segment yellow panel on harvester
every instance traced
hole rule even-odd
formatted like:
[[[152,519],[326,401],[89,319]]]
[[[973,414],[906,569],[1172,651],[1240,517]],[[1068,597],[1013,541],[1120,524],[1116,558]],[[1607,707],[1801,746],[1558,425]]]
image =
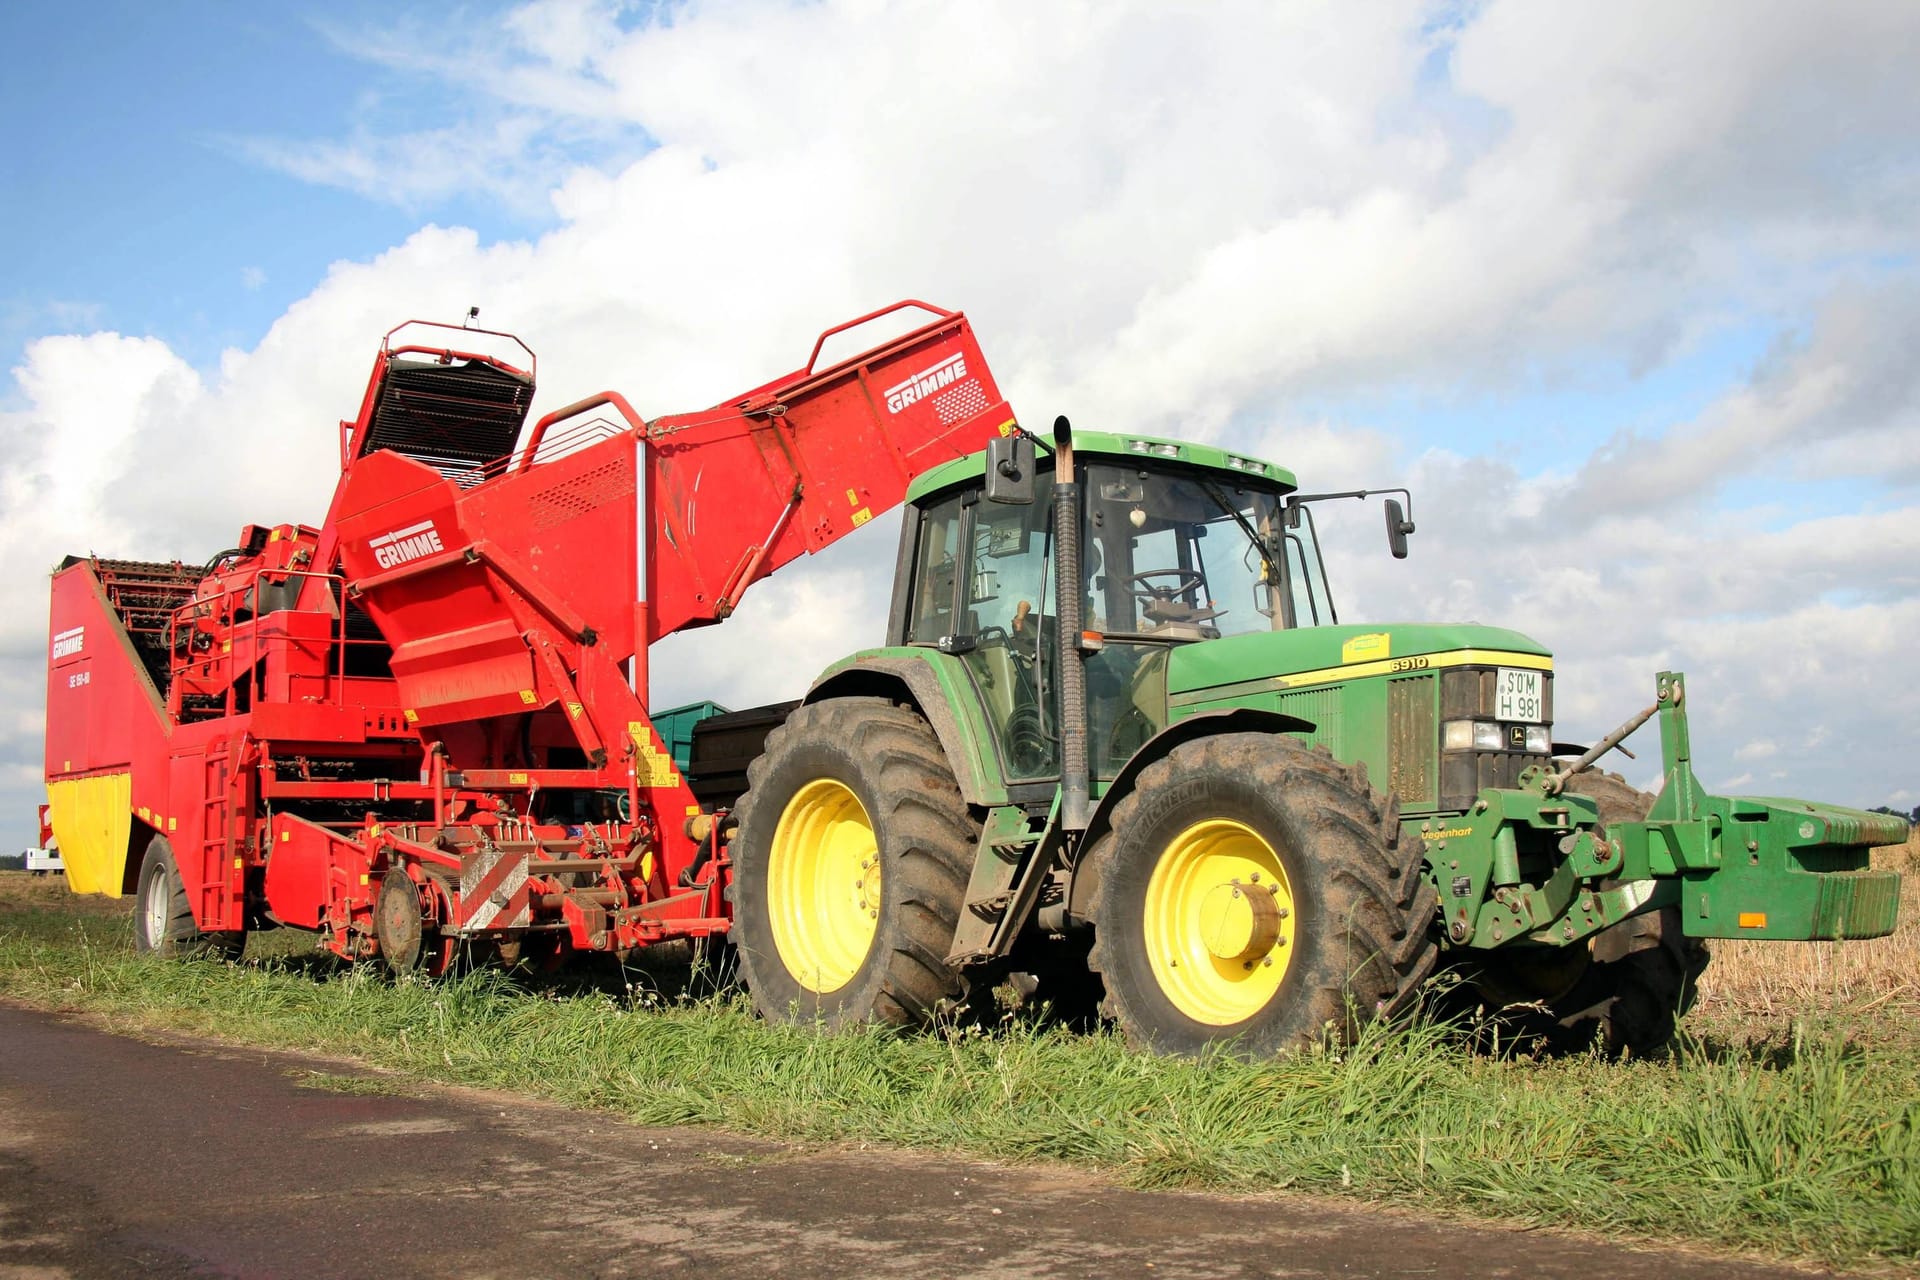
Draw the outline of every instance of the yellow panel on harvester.
[[[130,828],[131,773],[117,773],[48,782],[49,818],[65,867],[69,887],[75,892],[121,897]]]

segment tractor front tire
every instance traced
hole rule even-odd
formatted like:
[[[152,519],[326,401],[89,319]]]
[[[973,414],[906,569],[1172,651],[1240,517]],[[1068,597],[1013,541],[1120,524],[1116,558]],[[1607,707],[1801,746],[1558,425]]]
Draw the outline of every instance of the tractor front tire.
[[[156,833],[148,845],[137,882],[134,936],[136,952],[168,958],[209,957],[228,960],[237,959],[245,947],[245,930],[204,932],[197,926],[173,852],[168,841]]]
[[[1679,908],[1665,907],[1628,918],[1594,936],[1587,973],[1552,1006],[1557,1022],[1556,1047],[1578,1050],[1597,1042],[1609,1056],[1651,1057],[1665,1052],[1677,1029],[1677,1020],[1691,1008],[1697,996],[1696,981],[1710,960],[1706,943],[1685,936]],[[1609,822],[1644,820],[1655,797],[1637,790],[1616,774],[1591,769],[1577,776],[1567,789],[1596,800],[1602,832]]]
[[[1697,979],[1709,960],[1705,943],[1685,937],[1679,908],[1668,906],[1639,913],[1600,931],[1585,943],[1563,947],[1503,948],[1469,955],[1460,965],[1471,989],[1493,1014],[1503,1040],[1514,1046],[1562,1054],[1599,1050],[1609,1057],[1655,1058],[1665,1052],[1677,1029],[1677,1020],[1695,1003]],[[1575,776],[1566,789],[1594,800],[1598,810],[1597,834],[1604,835],[1609,824],[1644,820],[1654,799],[1613,773],[1592,769]]]
[[[1242,733],[1184,743],[1145,770],[1113,811],[1111,829],[1089,854],[1097,885],[1092,963],[1106,987],[1104,1011],[1136,1045],[1187,1056],[1221,1045],[1250,1058],[1353,1036],[1365,1022],[1394,1016],[1409,1006],[1435,962],[1438,945],[1430,927],[1438,905],[1416,842],[1402,842],[1397,802],[1371,793],[1362,767],[1349,767],[1291,737]]]
[[[771,1021],[819,1024],[830,1030],[861,1023],[919,1025],[964,996],[966,984],[947,962],[979,834],[940,744],[921,715],[881,698],[843,698],[800,707],[768,737],[763,754],[751,765],[732,849],[733,931],[741,972],[757,1010]]]

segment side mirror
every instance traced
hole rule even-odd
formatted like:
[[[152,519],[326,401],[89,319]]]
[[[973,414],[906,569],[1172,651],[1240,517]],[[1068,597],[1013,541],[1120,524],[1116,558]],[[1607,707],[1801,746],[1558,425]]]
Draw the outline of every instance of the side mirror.
[[[1384,504],[1388,538],[1392,556],[1397,559],[1405,559],[1408,555],[1407,537],[1415,531],[1415,524],[1406,518],[1401,502],[1396,499],[1387,499]]]
[[[1013,505],[1031,505],[1035,500],[1035,448],[1031,438],[1022,432],[1011,436],[993,438],[989,441],[986,456],[985,498],[990,502]]]

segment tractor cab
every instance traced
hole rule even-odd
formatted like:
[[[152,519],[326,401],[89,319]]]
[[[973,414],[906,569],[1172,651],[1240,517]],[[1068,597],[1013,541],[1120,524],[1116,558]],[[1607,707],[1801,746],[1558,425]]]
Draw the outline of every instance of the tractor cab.
[[[1290,472],[1206,446],[1139,437],[1086,433],[1075,435],[1081,462],[1081,623],[1093,773],[1111,779],[1139,746],[1167,724],[1166,668],[1173,649],[1209,640],[1330,623],[1335,619],[1310,514],[1287,501],[1296,486]],[[1060,777],[1057,688],[1058,562],[1054,535],[1052,458],[1042,451],[1034,467],[1029,500],[997,501],[979,456],[935,471],[917,483],[905,526],[889,644],[931,647],[960,657],[987,716],[1008,778],[1019,783]]]

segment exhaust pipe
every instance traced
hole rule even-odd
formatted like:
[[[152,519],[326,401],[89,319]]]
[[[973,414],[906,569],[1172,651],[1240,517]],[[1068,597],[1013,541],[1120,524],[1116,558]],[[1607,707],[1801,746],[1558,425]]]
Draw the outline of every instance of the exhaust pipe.
[[[1071,426],[1066,416],[1058,416],[1054,424],[1055,461],[1054,516],[1059,607],[1058,646],[1058,683],[1060,698],[1062,773],[1060,823],[1065,830],[1084,831],[1090,820],[1087,710],[1082,649],[1083,610],[1079,487],[1075,478]]]

